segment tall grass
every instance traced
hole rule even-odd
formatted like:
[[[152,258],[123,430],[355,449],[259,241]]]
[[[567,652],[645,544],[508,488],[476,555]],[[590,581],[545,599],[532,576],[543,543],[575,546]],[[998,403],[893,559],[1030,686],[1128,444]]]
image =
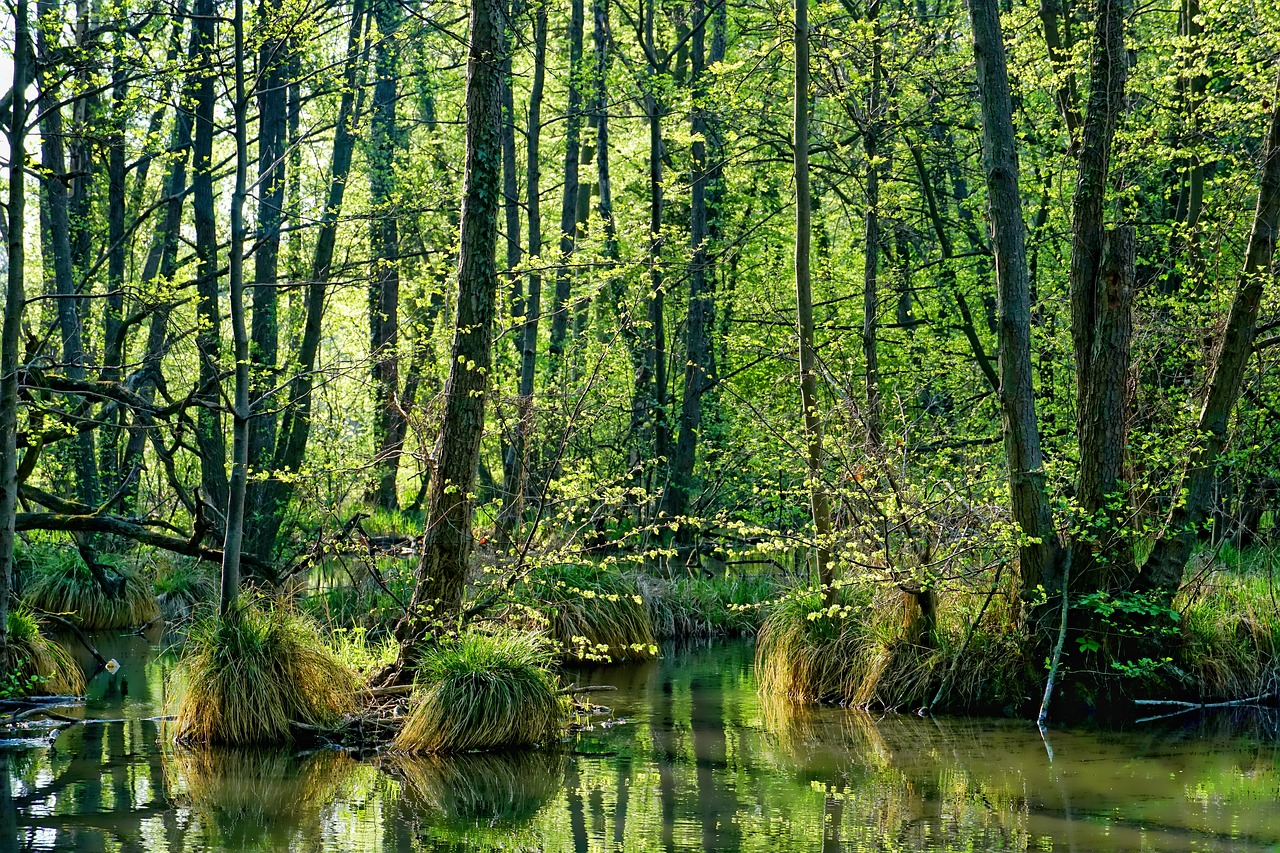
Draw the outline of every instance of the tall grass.
[[[212,573],[201,564],[193,560],[165,560],[157,567],[154,588],[161,612],[167,620],[173,621],[186,618],[192,615],[198,606],[214,600],[218,593],[218,584]]]
[[[1175,668],[1170,672],[1183,683],[1170,686],[1194,692],[1207,699],[1226,700],[1246,697],[1280,689],[1280,596],[1269,577],[1259,572],[1218,572],[1208,574],[1174,598],[1174,608],[1182,615],[1181,641],[1172,651]]]
[[[249,598],[230,618],[220,619],[208,614],[193,626],[176,676],[186,684],[179,701],[174,727],[177,739],[188,743],[242,745],[289,742],[296,724],[330,727],[356,708],[360,690],[359,677],[330,650],[314,622],[286,605]]]
[[[518,594],[522,601],[546,620],[549,635],[567,658],[580,661],[611,661],[646,660],[656,656],[657,650],[653,626],[635,581],[621,573],[616,566],[598,566],[582,564],[557,564],[536,568]]]
[[[756,634],[762,625],[770,605],[781,593],[776,579],[770,575],[718,576],[713,578],[681,576],[671,579],[642,576],[637,581],[656,637],[660,639],[700,638],[722,636],[747,636]]]
[[[144,625],[161,615],[151,584],[133,569],[120,567],[113,570],[124,580],[121,592],[117,597],[108,597],[78,555],[69,550],[49,547],[27,552],[23,569],[29,573],[22,598],[32,607],[49,613],[73,615],[85,630],[109,630]]]
[[[1026,694],[1033,672],[1023,651],[1025,644],[1016,615],[1011,610],[1011,594],[995,596],[979,623],[974,624],[989,591],[959,586],[939,589],[936,625],[930,637],[923,636],[919,610],[896,586],[858,586],[842,587],[834,604],[825,604],[819,592],[801,589],[788,594],[775,606],[761,629],[756,652],[756,671],[760,691],[806,702],[830,702],[863,707],[916,709],[928,705],[944,681],[947,686],[936,710],[995,711]],[[973,630],[967,646],[964,639]]]
[[[66,648],[41,633],[37,617],[26,606],[9,610],[7,622],[9,637],[11,661],[0,661],[4,665],[7,684],[0,685],[23,695],[41,694],[48,695],[79,695],[85,692],[84,675]]]
[[[544,641],[529,634],[505,631],[493,634],[471,632],[426,650],[420,665],[409,716],[393,744],[401,751],[419,753],[450,753],[523,747],[557,738],[566,715],[566,700],[557,693],[556,682],[549,668],[554,663],[554,650]]]

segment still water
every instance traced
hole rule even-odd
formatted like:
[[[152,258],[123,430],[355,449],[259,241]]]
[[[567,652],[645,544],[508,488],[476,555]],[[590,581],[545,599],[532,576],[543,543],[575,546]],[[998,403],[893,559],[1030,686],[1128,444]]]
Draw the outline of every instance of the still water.
[[[1280,751],[1268,720],[1248,715],[1123,732],[1051,731],[1046,742],[1027,722],[879,716],[841,709],[798,710],[763,700],[754,691],[750,645],[737,643],[668,652],[660,662],[571,673],[577,683],[614,684],[618,691],[592,695],[612,708],[612,718],[552,751],[423,759],[384,756],[360,760],[338,751],[282,752],[186,751],[170,746],[156,717],[165,711],[164,678],[169,659],[153,641],[135,637],[103,640],[101,649],[124,664],[120,672],[95,676],[83,715],[98,722],[0,744],[0,850],[151,851],[271,850],[320,851],[769,851],[1066,850],[1280,850]]]

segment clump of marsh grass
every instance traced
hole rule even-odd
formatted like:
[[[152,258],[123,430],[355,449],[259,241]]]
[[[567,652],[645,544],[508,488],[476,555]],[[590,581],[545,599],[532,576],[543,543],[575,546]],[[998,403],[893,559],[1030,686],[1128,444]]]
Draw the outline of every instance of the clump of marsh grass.
[[[546,620],[548,633],[566,658],[579,661],[609,662],[647,660],[656,657],[657,649],[653,626],[635,581],[621,573],[616,566],[598,566],[579,564],[557,564],[537,568],[527,580],[522,597],[529,607]]]
[[[510,752],[468,753],[456,755],[394,756],[389,766],[402,780],[406,796],[410,804],[436,812],[448,820],[457,823],[510,827],[528,822],[561,787],[567,757],[562,752],[545,750],[522,750]]]
[[[398,750],[416,753],[451,753],[524,747],[556,738],[566,716],[566,699],[557,692],[556,682],[549,668],[554,663],[554,649],[535,635],[510,631],[488,634],[473,631],[442,642],[424,652],[407,721],[393,743]]]
[[[711,578],[683,576],[667,579],[643,576],[637,580],[655,635],[660,639],[676,639],[755,635],[761,627],[769,605],[780,593],[777,581],[770,575],[732,576],[723,575]]]
[[[157,566],[154,587],[161,613],[167,620],[174,621],[187,618],[192,615],[198,606],[216,599],[219,587],[213,575],[194,560],[166,561]]]
[[[936,623],[926,637],[918,606],[894,586],[858,586],[840,588],[835,601],[828,604],[815,590],[794,591],[775,606],[761,630],[756,653],[756,672],[761,691],[805,702],[832,702],[860,707],[915,708],[930,706],[938,695],[938,710],[994,710],[1025,694],[1027,669],[1019,640],[1018,623],[1008,604],[1009,597],[991,596],[1001,604],[981,609],[988,592],[960,587],[939,590]]]
[[[41,633],[38,619],[27,606],[9,610],[7,624],[11,661],[3,662],[7,682],[0,685],[5,691],[23,695],[78,695],[84,693],[85,685],[83,673],[69,652],[62,646]]]
[[[177,674],[185,682],[174,725],[177,739],[189,743],[240,745],[289,742],[296,724],[327,728],[355,709],[360,691],[359,676],[330,650],[315,623],[285,604],[251,599],[241,604],[228,618],[203,617],[192,627]]]
[[[134,570],[127,568],[112,569],[122,579],[119,594],[113,597],[106,594],[78,555],[66,549],[42,548],[28,553],[25,569],[28,573],[23,598],[31,607],[50,613],[74,615],[81,627],[87,630],[111,630],[147,624],[160,615],[160,609],[150,583]]]

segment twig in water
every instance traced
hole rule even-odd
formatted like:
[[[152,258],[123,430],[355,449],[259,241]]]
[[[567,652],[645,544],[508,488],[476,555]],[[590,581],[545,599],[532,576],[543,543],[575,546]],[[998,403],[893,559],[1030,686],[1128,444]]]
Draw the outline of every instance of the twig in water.
[[[1069,603],[1068,586],[1071,563],[1071,553],[1069,549],[1063,562],[1061,618],[1059,632],[1052,658],[1043,698],[1036,721],[1038,726],[1043,728],[1048,716],[1048,709],[1051,699],[1059,666],[1067,632]]]

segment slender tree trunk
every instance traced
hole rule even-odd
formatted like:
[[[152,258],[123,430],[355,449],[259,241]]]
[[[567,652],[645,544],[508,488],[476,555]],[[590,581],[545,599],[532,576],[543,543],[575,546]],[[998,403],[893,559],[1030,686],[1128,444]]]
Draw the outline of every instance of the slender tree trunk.
[[[512,496],[510,504],[504,504],[498,526],[503,545],[509,545],[511,533],[533,496],[529,476],[529,441],[534,425],[533,398],[536,376],[539,325],[541,310],[542,277],[538,268],[541,263],[532,263],[528,271],[526,296],[523,301],[522,322],[517,337],[520,348],[520,369],[518,387],[516,430],[509,451],[515,464],[511,469],[511,482],[505,491]],[[534,63],[528,113],[526,159],[527,253],[531,259],[539,258],[542,251],[540,183],[540,155],[541,113],[546,71],[547,11],[546,2],[534,2]]]
[[[495,253],[498,236],[497,218],[501,200],[501,84],[505,25],[502,0],[473,0],[470,11],[470,41],[466,89],[466,149],[458,279],[457,315],[448,376],[444,392],[445,406],[438,443],[422,553],[409,613],[396,629],[401,646],[401,673],[413,670],[416,643],[441,623],[449,627],[460,613],[472,543],[472,493],[484,427],[484,403],[488,389],[492,350],[492,329],[497,287]]]
[[[249,459],[251,401],[250,396],[250,354],[244,295],[245,287],[243,265],[245,234],[243,211],[246,191],[248,150],[246,123],[247,100],[245,94],[244,0],[234,0],[234,79],[235,182],[230,207],[229,287],[235,364],[233,406],[233,447],[221,575],[220,616],[227,619],[236,606],[240,583]]]
[[[566,116],[564,175],[560,221],[559,260],[556,272],[549,347],[554,376],[563,355],[568,332],[569,302],[572,279],[570,267],[577,234],[579,195],[580,131],[582,120],[582,97],[580,81],[584,24],[584,0],[570,0],[569,45],[569,83]]]
[[[1256,209],[1243,266],[1223,334],[1213,360],[1208,386],[1197,424],[1197,434],[1202,438],[1191,454],[1175,495],[1182,496],[1171,511],[1165,530],[1143,568],[1141,584],[1169,598],[1176,592],[1199,533],[1209,515],[1216,469],[1227,440],[1230,417],[1238,401],[1257,330],[1257,321],[1265,286],[1273,275],[1272,268],[1280,220],[1280,83],[1278,79],[1269,128],[1264,144],[1262,173]]]
[[[216,227],[212,153],[214,130],[216,47],[215,39],[216,7],[214,0],[195,0],[192,37],[203,74],[200,78],[195,100],[195,128],[193,150],[192,203],[197,259],[197,313],[199,324],[196,339],[199,364],[198,387],[200,406],[197,416],[196,440],[200,458],[203,496],[206,505],[219,517],[226,509],[228,497],[225,438],[222,425],[220,394],[220,372],[221,326],[219,300],[218,240]],[[213,519],[215,535],[226,518]]]
[[[693,0],[691,5],[692,29],[689,47],[693,101],[691,117],[692,145],[690,226],[689,303],[687,321],[685,370],[678,433],[671,459],[668,486],[663,497],[663,511],[672,518],[687,516],[693,495],[698,436],[702,426],[704,393],[715,383],[713,354],[710,337],[714,324],[714,281],[709,251],[707,138],[712,134],[708,123],[705,37],[708,15],[704,0]],[[693,529],[684,524],[680,529],[677,539],[688,544]]]
[[[503,126],[502,149],[503,187],[505,226],[506,262],[512,325],[520,322],[526,312],[522,278],[517,271],[522,257],[520,226],[516,126],[513,85],[512,53],[508,51],[504,59],[502,93]],[[506,535],[510,529],[509,520],[513,517],[507,508],[519,503],[521,468],[518,454],[524,450],[518,449],[520,426],[517,402],[516,422],[512,431],[503,435],[503,480],[501,492],[502,506],[501,519],[496,526],[500,545],[509,544]],[[515,356],[517,385],[519,380],[519,362],[522,346],[519,333],[511,336]],[[514,21],[518,16],[520,0],[515,0],[508,12],[508,19]]]
[[[9,177],[7,261],[8,265],[3,321],[0,331],[0,667],[10,667],[12,663],[9,652],[8,615],[13,580],[15,529],[18,484],[17,469],[17,431],[19,344],[25,299],[24,278],[25,197],[26,85],[30,55],[27,0],[16,0],[14,23],[13,77],[14,83],[8,132],[9,154]]]
[[[397,82],[401,72],[397,33],[401,22],[398,6],[391,0],[375,0],[372,8],[379,32],[375,47],[375,79],[372,110],[370,157],[371,200],[375,211],[372,239],[376,251],[375,280],[369,291],[370,347],[375,398],[376,484],[373,499],[376,506],[393,510],[399,506],[396,484],[405,428],[399,406],[398,311],[400,280],[399,224],[394,196],[397,184],[396,169],[402,136],[397,117]]]
[[[817,394],[817,372],[810,264],[811,228],[811,204],[809,182],[809,51],[808,0],[794,0],[794,174],[796,189],[796,217],[795,278],[797,301],[801,398],[806,446],[806,467],[816,545],[814,553],[817,577],[827,599],[834,600],[836,593],[830,559],[830,508],[823,481],[823,434]]]
[[[286,186],[286,148],[290,59],[288,39],[280,34],[282,23],[276,20],[277,4],[259,0],[258,27],[264,30],[258,51],[257,84],[258,128],[256,193],[258,197],[250,337],[254,365],[250,395],[253,417],[250,425],[249,464],[256,476],[248,487],[246,510],[249,520],[248,550],[263,560],[271,560],[273,543],[261,535],[270,528],[262,522],[276,510],[266,504],[276,441],[277,405],[266,397],[278,383],[279,339],[278,294],[279,264]]]
[[[1123,478],[1127,429],[1127,383],[1131,330],[1130,309],[1133,288],[1134,238],[1122,229],[1108,233],[1105,224],[1105,200],[1115,133],[1124,109],[1128,58],[1124,48],[1124,0],[1100,0],[1091,65],[1090,94],[1083,129],[1078,178],[1074,197],[1070,283],[1073,340],[1077,373],[1077,421],[1081,466],[1077,492],[1085,528],[1073,541],[1073,583],[1081,590],[1107,589],[1112,575],[1124,578],[1133,572],[1132,550],[1124,533],[1128,510],[1115,508],[1116,492]]]
[[[883,167],[878,161],[881,125],[882,33],[879,17],[881,6],[880,0],[869,0],[866,16],[872,23],[873,32],[871,81],[864,138],[864,149],[868,163],[866,188],[867,208],[865,219],[863,313],[862,345],[865,365],[864,381],[865,407],[864,422],[867,446],[873,449],[880,448],[882,434],[877,340],[878,336],[878,279],[880,240],[879,208],[880,180]]]
[[[668,385],[664,311],[665,286],[661,255],[663,247],[662,226],[664,201],[663,186],[663,144],[661,122],[665,107],[658,97],[658,76],[660,69],[654,64],[655,50],[655,0],[649,0],[645,6],[645,48],[650,60],[648,90],[644,95],[649,131],[649,235],[648,256],[649,290],[647,309],[650,339],[645,376],[638,378],[638,396],[643,396],[653,439],[651,457],[656,463],[651,482],[662,482],[669,450],[669,439],[666,413]]]
[[[297,356],[296,372],[289,385],[288,399],[290,404],[283,413],[276,445],[273,470],[284,473],[298,471],[304,460],[310,432],[315,370],[321,340],[323,315],[345,191],[356,141],[354,130],[362,111],[363,93],[362,30],[369,18],[364,0],[354,0],[351,13],[343,91],[340,101],[330,161],[327,203],[321,217],[306,294],[303,332]],[[269,480],[265,504],[271,510],[257,522],[261,528],[257,535],[266,552],[272,551],[283,520],[283,511],[293,490],[291,478]]]
[[[1009,82],[997,0],[969,0],[983,127],[983,163],[988,192],[988,212],[995,259],[998,299],[998,359],[1000,374],[999,392],[1013,516],[1024,538],[1020,545],[1021,587],[1026,596],[1038,587],[1057,589],[1059,549],[1048,499],[1035,406],[1030,350],[1030,298],[1025,246],[1025,230],[1019,186],[1019,175]]]

